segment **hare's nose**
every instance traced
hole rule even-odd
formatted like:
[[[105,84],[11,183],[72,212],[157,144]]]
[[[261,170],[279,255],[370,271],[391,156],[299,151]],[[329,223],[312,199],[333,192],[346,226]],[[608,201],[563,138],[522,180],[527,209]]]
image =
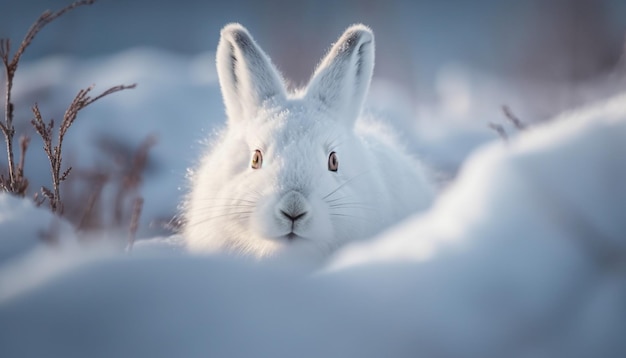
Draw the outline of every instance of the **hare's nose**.
[[[298,213],[287,212],[282,210],[280,210],[280,213],[286,218],[294,222],[302,218],[307,215],[307,211],[305,211]]]
[[[289,220],[294,223],[299,220],[301,221],[306,218],[310,211],[310,207],[308,202],[306,198],[299,192],[295,191],[290,191],[282,196],[278,203],[276,207],[278,215]]]

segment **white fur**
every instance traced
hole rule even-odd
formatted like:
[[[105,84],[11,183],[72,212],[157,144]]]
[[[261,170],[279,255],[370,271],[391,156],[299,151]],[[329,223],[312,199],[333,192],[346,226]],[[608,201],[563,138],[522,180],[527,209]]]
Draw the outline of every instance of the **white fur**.
[[[245,28],[238,24],[229,24],[222,31],[216,59],[220,84],[228,117],[228,124],[218,141],[204,157],[192,177],[192,188],[184,205],[184,235],[190,250],[201,252],[225,251],[253,257],[284,256],[317,260],[325,257],[346,242],[370,237],[413,212],[424,209],[432,202],[433,191],[421,168],[406,155],[373,136],[362,136],[355,132],[355,122],[359,116],[370,84],[374,65],[374,35],[365,25],[355,25],[347,29],[320,64],[306,88],[296,93],[287,93],[282,77]],[[263,162],[261,169],[251,169],[251,160],[255,150],[262,150]],[[339,167],[335,173],[328,170],[328,157],[331,152],[337,152]],[[301,219],[291,221],[280,210],[294,215],[307,212]],[[298,235],[289,239],[289,233]]]

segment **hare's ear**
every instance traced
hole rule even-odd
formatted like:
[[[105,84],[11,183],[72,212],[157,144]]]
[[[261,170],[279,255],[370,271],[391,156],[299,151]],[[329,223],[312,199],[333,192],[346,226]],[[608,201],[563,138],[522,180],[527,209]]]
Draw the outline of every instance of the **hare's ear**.
[[[249,33],[242,25],[234,23],[226,26],[222,29],[216,56],[217,71],[226,111],[230,121],[238,121],[254,117],[259,109],[268,101],[280,101],[285,99],[285,89],[283,80],[269,58],[260,48]]]
[[[350,26],[333,46],[318,67],[309,83],[306,93],[307,100],[315,101],[335,115],[346,124],[351,126],[360,114],[364,100],[370,85],[374,64],[374,36],[371,29],[361,24]]]

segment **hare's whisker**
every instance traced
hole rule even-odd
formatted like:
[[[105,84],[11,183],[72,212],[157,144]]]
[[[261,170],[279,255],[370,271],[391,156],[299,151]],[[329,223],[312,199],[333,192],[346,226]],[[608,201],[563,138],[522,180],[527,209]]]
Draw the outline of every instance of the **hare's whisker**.
[[[370,219],[359,216],[346,214],[336,213],[332,213],[330,214],[331,216],[349,218],[353,219],[357,219],[365,221],[370,221],[368,220]]]
[[[364,174],[368,172],[369,172],[369,170],[365,170],[353,176],[345,181],[332,191],[321,199],[325,200],[326,199],[336,192],[341,188],[347,184],[351,182],[355,179],[362,176]]]

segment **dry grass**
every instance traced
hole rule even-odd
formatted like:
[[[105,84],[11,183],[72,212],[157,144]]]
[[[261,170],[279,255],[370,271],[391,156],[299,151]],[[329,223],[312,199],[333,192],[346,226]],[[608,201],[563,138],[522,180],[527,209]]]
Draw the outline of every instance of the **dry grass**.
[[[33,118],[30,122],[42,140],[42,148],[49,160],[51,177],[50,185],[45,185],[34,192],[34,200],[39,206],[47,202],[51,212],[70,220],[80,232],[107,228],[102,222],[103,211],[98,208],[106,185],[114,182],[118,183],[114,207],[114,226],[129,224],[129,247],[131,247],[138,228],[139,219],[142,209],[143,199],[139,194],[139,188],[142,182],[142,175],[146,165],[149,149],[157,142],[153,137],[149,137],[132,156],[133,160],[121,170],[118,178],[112,177],[110,169],[75,170],[70,166],[63,166],[63,142],[70,128],[74,124],[82,110],[100,99],[117,92],[134,88],[136,84],[114,86],[92,97],[93,85],[79,91],[67,108],[57,126],[54,119],[46,120],[37,103],[32,106]],[[0,122],[0,128],[6,144],[7,162],[6,168],[0,168],[0,191],[23,197],[29,192],[29,181],[24,175],[25,155],[30,143],[30,138],[24,135],[19,136],[19,158],[16,164],[14,108],[12,91],[16,73],[22,56],[40,31],[48,24],[68,12],[81,6],[94,4],[95,0],[82,0],[73,3],[55,12],[45,11],[31,26],[12,57],[11,54],[11,41],[7,39],[0,39],[0,57],[5,71],[5,103],[4,120]],[[78,180],[82,180],[88,189],[88,194],[73,198],[79,200],[70,204],[74,212],[68,216],[64,215],[65,205],[62,196],[61,184],[76,174]]]
[[[60,183],[66,180],[73,167],[69,167],[62,172],[62,147],[63,141],[67,132],[76,119],[80,111],[96,101],[110,94],[126,89],[135,88],[135,84],[128,86],[115,86],[95,97],[91,98],[89,94],[93,86],[80,90],[66,111],[58,131],[56,144],[54,140],[54,120],[50,119],[46,124],[36,103],[33,107],[34,118],[32,121],[32,125],[43,140],[43,149],[49,160],[51,168],[52,182],[52,190],[46,187],[42,187],[42,193],[49,203],[51,210],[55,213],[63,213],[63,204],[61,200],[60,187]]]
[[[502,108],[503,113],[505,117],[513,126],[513,127],[519,131],[524,131],[527,127],[511,110],[508,106],[504,105]],[[508,142],[509,136],[502,124],[492,122],[488,122],[488,127],[496,132],[498,135],[504,142]]]
[[[14,55],[10,57],[11,47],[11,43],[10,39],[0,39],[0,58],[5,70],[5,109],[4,122],[0,122],[0,130],[4,136],[7,150],[8,168],[8,176],[0,175],[0,189],[23,197],[28,187],[28,180],[24,177],[23,166],[24,153],[27,147],[28,141],[25,139],[26,147],[22,146],[20,165],[16,167],[14,159],[14,145],[15,128],[13,124],[14,114],[14,105],[12,101],[12,91],[14,79],[16,73],[20,62],[21,57],[38,33],[48,24],[57,18],[79,6],[93,4],[95,0],[84,0],[75,2],[64,8],[56,12],[46,11],[32,24]]]
[[[154,136],[148,136],[135,148],[129,148],[110,138],[103,137],[98,140],[99,153],[103,156],[102,160],[98,160],[98,164],[91,168],[76,167],[71,176],[64,185],[64,198],[66,205],[63,215],[67,220],[73,223],[81,233],[96,232],[106,230],[117,230],[125,228],[131,231],[129,242],[134,241],[139,219],[136,214],[141,212],[141,205],[138,210],[138,202],[143,202],[143,198],[140,193],[140,189],[143,183],[143,176],[150,162],[150,149],[158,142]]]

